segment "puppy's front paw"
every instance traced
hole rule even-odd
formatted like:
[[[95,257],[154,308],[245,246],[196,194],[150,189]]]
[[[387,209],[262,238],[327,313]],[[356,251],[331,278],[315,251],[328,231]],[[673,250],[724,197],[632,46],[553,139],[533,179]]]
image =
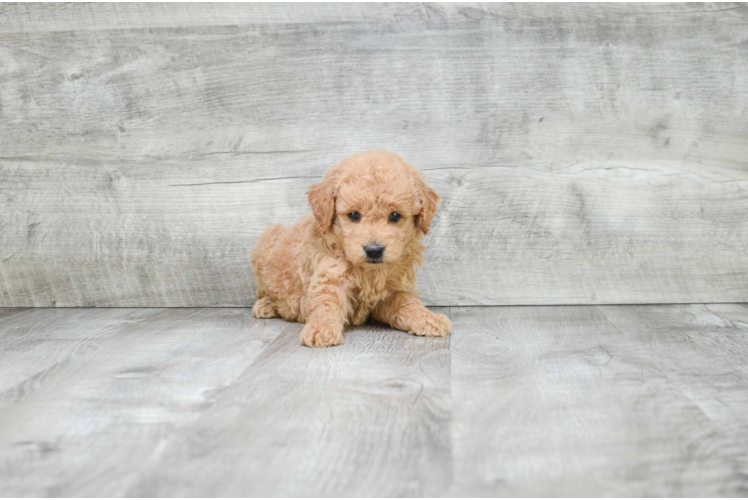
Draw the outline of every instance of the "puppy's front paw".
[[[341,344],[343,336],[343,327],[338,325],[316,320],[306,324],[300,335],[300,339],[303,345],[310,347],[327,347]]]
[[[268,297],[264,297],[258,300],[254,305],[252,309],[252,313],[255,318],[271,318],[278,317],[278,314]]]
[[[425,309],[416,311],[411,312],[407,318],[403,318],[403,322],[408,324],[408,333],[419,336],[436,337],[447,336],[452,330],[451,322],[448,317],[443,314],[437,314]]]

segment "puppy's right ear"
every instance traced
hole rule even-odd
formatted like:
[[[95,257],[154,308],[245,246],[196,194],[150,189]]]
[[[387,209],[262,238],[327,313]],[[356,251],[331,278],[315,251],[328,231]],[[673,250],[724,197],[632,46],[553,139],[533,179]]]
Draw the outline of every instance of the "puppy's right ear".
[[[428,234],[431,222],[437,208],[440,199],[438,195],[433,189],[426,185],[423,179],[423,174],[420,173],[414,180],[415,187],[417,196],[422,208],[417,220],[417,224],[418,226],[424,234]]]
[[[319,183],[311,185],[308,194],[309,203],[316,221],[316,228],[322,233],[326,233],[330,228],[333,222],[335,214],[335,179],[327,176]]]

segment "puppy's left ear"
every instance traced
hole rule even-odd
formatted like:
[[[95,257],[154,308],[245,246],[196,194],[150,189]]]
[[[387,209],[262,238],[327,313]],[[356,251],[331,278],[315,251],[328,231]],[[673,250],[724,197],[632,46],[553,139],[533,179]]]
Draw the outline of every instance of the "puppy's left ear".
[[[309,203],[316,221],[316,228],[323,234],[329,230],[333,222],[335,214],[335,178],[326,175],[322,182],[311,185],[308,194]]]
[[[414,178],[415,187],[418,198],[422,208],[421,211],[417,217],[417,224],[419,228],[424,234],[428,234],[429,228],[433,217],[435,213],[440,199],[437,193],[432,189],[426,185],[423,179],[423,173]]]

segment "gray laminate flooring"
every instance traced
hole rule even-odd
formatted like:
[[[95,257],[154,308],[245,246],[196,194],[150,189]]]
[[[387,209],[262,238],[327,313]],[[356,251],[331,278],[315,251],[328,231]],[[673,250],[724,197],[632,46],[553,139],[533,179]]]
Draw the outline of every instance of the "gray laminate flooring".
[[[455,333],[447,339],[419,338],[372,324],[348,330],[343,346],[326,349],[306,349],[298,344],[299,324],[252,318],[250,309],[0,309],[0,495],[11,496],[698,496],[748,495],[748,307],[742,304],[589,306],[437,308],[451,317]]]

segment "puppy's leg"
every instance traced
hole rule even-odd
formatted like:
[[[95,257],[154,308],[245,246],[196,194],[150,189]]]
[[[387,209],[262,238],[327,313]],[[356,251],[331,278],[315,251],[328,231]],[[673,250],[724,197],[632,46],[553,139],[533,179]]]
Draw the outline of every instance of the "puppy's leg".
[[[310,347],[325,347],[341,344],[345,320],[344,312],[346,300],[342,277],[345,270],[345,265],[331,258],[325,258],[317,266],[308,290],[308,318],[300,336],[301,343]]]
[[[434,337],[445,336],[451,332],[452,328],[451,322],[445,315],[434,313],[425,308],[415,292],[396,292],[375,308],[373,315],[375,319],[388,323],[393,327],[407,332],[414,335]]]
[[[254,305],[252,309],[252,313],[255,318],[271,318],[278,317],[279,315],[272,303],[269,297],[265,296],[257,301]]]

